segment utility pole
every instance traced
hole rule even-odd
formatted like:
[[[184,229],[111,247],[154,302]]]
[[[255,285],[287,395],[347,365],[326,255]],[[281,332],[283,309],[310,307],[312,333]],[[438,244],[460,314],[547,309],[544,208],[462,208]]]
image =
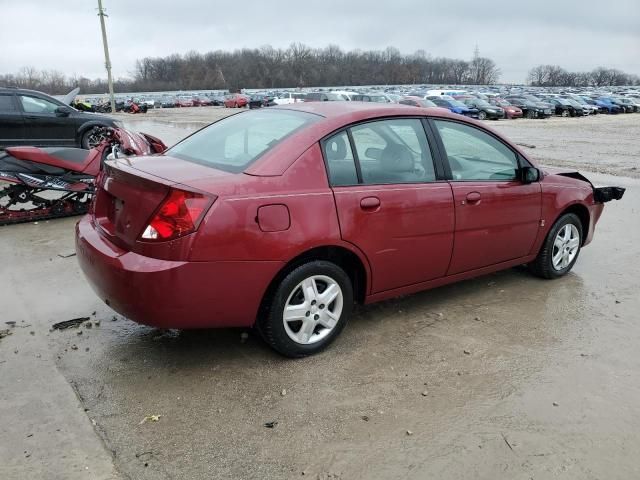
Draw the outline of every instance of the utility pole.
[[[116,112],[112,76],[111,69],[111,64],[109,54],[105,23],[104,17],[107,16],[104,12],[102,5],[102,0],[98,0],[98,8],[101,26],[103,43],[105,60],[105,66],[107,71],[109,94],[110,98],[111,110],[112,114]]]

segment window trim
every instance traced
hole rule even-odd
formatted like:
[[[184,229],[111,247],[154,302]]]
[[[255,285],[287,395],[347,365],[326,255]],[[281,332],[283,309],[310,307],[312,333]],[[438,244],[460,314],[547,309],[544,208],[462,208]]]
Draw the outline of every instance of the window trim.
[[[494,133],[481,127],[454,119],[436,117],[431,119],[431,117],[427,120],[436,138],[436,142],[440,151],[440,156],[445,172],[447,180],[451,182],[498,182],[503,183],[516,182],[523,183],[518,175],[513,179],[454,179],[452,173],[444,144],[435,122],[438,121],[449,122],[463,125],[471,128],[475,128],[493,138],[512,152],[516,158],[518,169],[519,170],[526,166],[533,167],[533,165],[516,150],[510,145],[506,143]]]
[[[444,177],[444,170],[436,143],[435,145],[436,140],[428,127],[428,123],[429,117],[417,115],[404,115],[400,116],[388,116],[372,118],[347,124],[331,132],[320,139],[319,144],[324,163],[328,181],[330,188],[337,188],[359,186],[409,185],[430,184],[446,182],[448,179]],[[369,123],[374,123],[389,120],[418,120],[422,125],[430,152],[434,168],[436,179],[432,181],[424,181],[393,183],[364,183],[362,176],[359,157],[351,133],[351,128]],[[357,184],[340,185],[336,186],[332,185],[329,166],[325,151],[326,142],[334,136],[339,134],[344,131],[346,131],[354,160],[358,180]]]

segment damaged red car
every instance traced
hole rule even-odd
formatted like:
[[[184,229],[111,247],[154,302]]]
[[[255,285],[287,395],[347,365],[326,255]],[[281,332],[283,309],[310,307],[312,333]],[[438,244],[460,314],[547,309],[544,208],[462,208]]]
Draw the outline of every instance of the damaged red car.
[[[624,188],[595,186],[577,172],[540,168],[519,148],[483,124],[441,109],[347,102],[316,102],[254,110],[230,116],[202,129],[160,155],[107,161],[90,212],[76,226],[76,249],[80,266],[99,297],[116,311],[137,322],[164,328],[256,327],[268,344],[284,355],[298,357],[313,354],[328,346],[346,325],[355,303],[366,304],[431,288],[527,263],[534,274],[551,280],[570,272],[584,246],[591,242],[606,201],[622,198]]]

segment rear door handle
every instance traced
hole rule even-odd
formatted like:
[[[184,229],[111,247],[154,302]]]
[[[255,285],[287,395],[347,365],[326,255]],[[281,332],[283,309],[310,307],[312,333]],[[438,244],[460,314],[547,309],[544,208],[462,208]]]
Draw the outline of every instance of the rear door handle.
[[[475,192],[471,192],[466,195],[466,201],[471,204],[477,204],[480,202],[481,198],[481,194],[479,192],[473,191]]]
[[[371,196],[373,197],[366,197],[361,199],[360,204],[361,208],[364,210],[373,210],[377,209],[380,205],[381,203],[379,197],[375,197]]]

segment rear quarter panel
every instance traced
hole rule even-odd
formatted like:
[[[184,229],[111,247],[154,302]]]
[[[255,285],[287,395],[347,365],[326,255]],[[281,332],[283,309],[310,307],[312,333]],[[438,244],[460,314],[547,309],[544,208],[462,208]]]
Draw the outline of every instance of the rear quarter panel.
[[[327,245],[345,245],[353,251],[353,247],[341,240],[333,194],[329,187],[319,144],[314,144],[293,163],[282,176],[267,177],[245,176],[245,181],[238,183],[235,191],[220,195],[207,215],[192,245],[191,261],[240,260],[245,261],[287,261],[312,248]],[[262,206],[285,205],[291,218],[287,229],[279,231],[264,231],[258,223],[258,211]]]

